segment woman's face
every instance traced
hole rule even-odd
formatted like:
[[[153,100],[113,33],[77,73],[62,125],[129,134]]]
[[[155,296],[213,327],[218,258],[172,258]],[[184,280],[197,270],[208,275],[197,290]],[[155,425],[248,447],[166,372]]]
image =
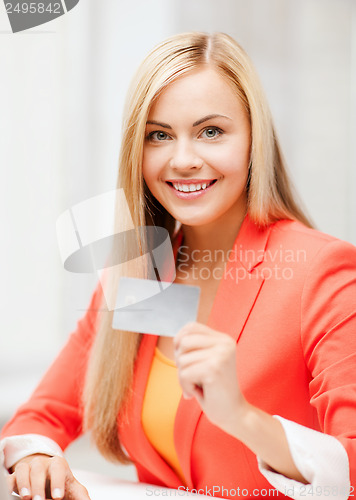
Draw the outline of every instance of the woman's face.
[[[219,220],[224,222],[228,216],[241,218],[246,211],[246,195],[245,188],[247,180],[250,155],[250,124],[248,116],[241,102],[225,79],[212,67],[204,67],[181,77],[167,87],[151,108],[146,127],[143,160],[143,175],[150,192],[172,216],[183,224],[195,226],[206,224]]]

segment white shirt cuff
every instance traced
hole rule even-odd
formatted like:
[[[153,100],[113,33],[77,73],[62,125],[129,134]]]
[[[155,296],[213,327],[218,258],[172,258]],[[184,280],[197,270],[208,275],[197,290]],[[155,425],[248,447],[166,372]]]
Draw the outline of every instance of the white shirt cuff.
[[[33,454],[40,453],[52,456],[63,456],[63,452],[57,443],[48,437],[36,434],[26,434],[22,435],[17,435],[4,438],[0,443],[0,463],[4,465],[7,470],[18,461],[25,457]]]
[[[274,415],[281,423],[284,429],[291,454],[294,462],[298,470],[309,483],[304,484],[286,477],[271,469],[264,461],[257,457],[259,470],[269,482],[273,486],[283,494],[296,500],[304,500],[308,498],[324,498],[329,496],[334,500],[347,500],[350,494],[349,463],[347,452],[340,442],[334,437],[314,430],[278,416]]]

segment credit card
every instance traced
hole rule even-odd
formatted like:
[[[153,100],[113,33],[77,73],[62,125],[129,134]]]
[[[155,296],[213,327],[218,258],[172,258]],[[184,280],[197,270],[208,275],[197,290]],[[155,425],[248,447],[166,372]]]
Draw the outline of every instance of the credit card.
[[[200,287],[159,281],[155,280],[122,277],[119,282],[116,305],[114,312],[112,325],[113,329],[124,330],[143,333],[174,337],[186,323],[196,321],[197,317],[200,293]]]

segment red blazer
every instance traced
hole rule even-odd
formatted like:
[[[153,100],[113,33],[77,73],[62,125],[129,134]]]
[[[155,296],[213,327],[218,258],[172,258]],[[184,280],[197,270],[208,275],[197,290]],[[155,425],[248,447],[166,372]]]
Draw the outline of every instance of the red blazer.
[[[239,384],[247,400],[268,413],[279,415],[303,425],[336,436],[345,448],[349,457],[351,485],[356,485],[356,248],[350,244],[306,227],[298,222],[282,220],[260,231],[246,216],[235,242],[224,276],[221,280],[207,324],[212,328],[235,337]],[[88,311],[28,402],[20,408],[3,430],[2,437],[27,433],[39,433],[54,439],[63,449],[81,433],[82,412],[79,404],[88,355],[96,329],[96,310],[100,302],[101,291],[99,286],[94,294]],[[228,489],[268,489],[272,487],[259,471],[255,455],[238,440],[228,435],[209,422],[194,399],[186,400],[182,398],[177,411],[174,433],[177,452],[189,488],[204,489],[219,486]],[[145,436],[141,424],[142,403],[157,336],[143,335],[137,359],[134,378],[134,394],[127,423],[118,422],[118,430],[124,446],[135,464],[141,481],[175,488],[181,485],[179,478],[153,448]],[[230,498],[237,497],[224,492],[215,495]]]

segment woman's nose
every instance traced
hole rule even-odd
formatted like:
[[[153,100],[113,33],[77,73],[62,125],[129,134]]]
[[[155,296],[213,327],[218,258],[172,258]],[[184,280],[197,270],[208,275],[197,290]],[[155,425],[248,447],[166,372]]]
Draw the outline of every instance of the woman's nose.
[[[182,170],[188,170],[192,168],[201,168],[203,164],[203,160],[196,153],[192,144],[189,143],[189,141],[177,141],[173,149],[171,158],[169,163],[171,168]]]

